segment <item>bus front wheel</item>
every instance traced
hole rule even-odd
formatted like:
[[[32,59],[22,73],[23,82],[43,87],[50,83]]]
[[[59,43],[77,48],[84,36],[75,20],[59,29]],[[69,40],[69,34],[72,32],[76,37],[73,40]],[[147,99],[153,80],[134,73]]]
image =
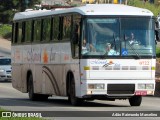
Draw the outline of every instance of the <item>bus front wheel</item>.
[[[75,95],[75,86],[74,79],[73,77],[70,83],[70,88],[69,99],[72,105],[77,106],[82,104],[83,100],[79,98],[78,99]]]
[[[131,106],[140,106],[142,101],[142,96],[134,96],[130,98],[129,97],[129,102]]]

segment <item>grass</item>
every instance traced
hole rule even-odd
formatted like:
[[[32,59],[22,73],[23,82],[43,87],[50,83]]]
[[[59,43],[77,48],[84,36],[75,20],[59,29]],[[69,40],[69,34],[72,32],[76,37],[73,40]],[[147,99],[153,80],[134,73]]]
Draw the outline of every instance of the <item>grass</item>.
[[[1,117],[2,116],[2,112],[10,112],[6,110],[5,110],[1,108],[0,107],[0,120],[43,120],[45,119],[34,117],[12,117],[4,118],[6,117]]]
[[[8,24],[0,24],[0,37],[7,38],[5,39],[10,39],[12,34],[12,26]]]
[[[156,47],[156,57],[159,58],[160,58],[160,47]]]
[[[43,120],[41,118],[37,118],[33,117],[29,118],[21,117],[18,118],[14,117],[16,118],[10,117],[12,118],[0,118],[0,120]]]

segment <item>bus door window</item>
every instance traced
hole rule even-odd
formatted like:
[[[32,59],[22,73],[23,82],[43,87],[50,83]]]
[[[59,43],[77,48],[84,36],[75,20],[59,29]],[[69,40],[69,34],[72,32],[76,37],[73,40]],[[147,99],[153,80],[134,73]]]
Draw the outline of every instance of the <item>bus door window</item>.
[[[73,25],[72,38],[71,37],[72,41],[72,54],[74,58],[78,58],[79,56],[79,47],[80,33],[80,20],[81,20],[79,15],[75,15],[74,17],[73,15]]]
[[[74,57],[76,57],[76,59],[79,55],[79,48],[78,44],[79,32],[79,25],[77,24],[75,24],[73,30],[73,35],[72,39],[73,45],[73,49]]]

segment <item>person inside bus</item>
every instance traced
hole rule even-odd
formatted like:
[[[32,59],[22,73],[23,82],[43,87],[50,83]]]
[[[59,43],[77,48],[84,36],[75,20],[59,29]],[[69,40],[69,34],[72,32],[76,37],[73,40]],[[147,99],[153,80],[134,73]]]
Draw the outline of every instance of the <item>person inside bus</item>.
[[[85,38],[82,42],[82,54],[86,54],[88,51],[87,42],[86,44],[86,40]]]
[[[109,56],[115,55],[119,55],[119,52],[116,52],[113,48],[111,44],[112,43],[107,43],[106,46],[106,54]]]
[[[138,45],[138,42],[135,37],[134,33],[131,33],[131,35],[129,39],[129,43],[130,45],[134,45],[134,44]]]

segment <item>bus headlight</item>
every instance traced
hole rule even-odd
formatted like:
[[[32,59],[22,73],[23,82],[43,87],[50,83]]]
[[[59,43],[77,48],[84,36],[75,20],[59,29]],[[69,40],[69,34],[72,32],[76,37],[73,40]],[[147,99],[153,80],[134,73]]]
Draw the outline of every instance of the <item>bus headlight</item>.
[[[104,86],[106,85],[102,84],[88,84],[88,89],[104,89]]]
[[[146,84],[146,89],[154,89],[154,85],[152,84]]]
[[[138,84],[138,89],[154,89],[154,84]]]
[[[145,84],[138,84],[138,89],[145,89]]]
[[[4,72],[5,70],[4,69],[0,69],[0,72]]]

